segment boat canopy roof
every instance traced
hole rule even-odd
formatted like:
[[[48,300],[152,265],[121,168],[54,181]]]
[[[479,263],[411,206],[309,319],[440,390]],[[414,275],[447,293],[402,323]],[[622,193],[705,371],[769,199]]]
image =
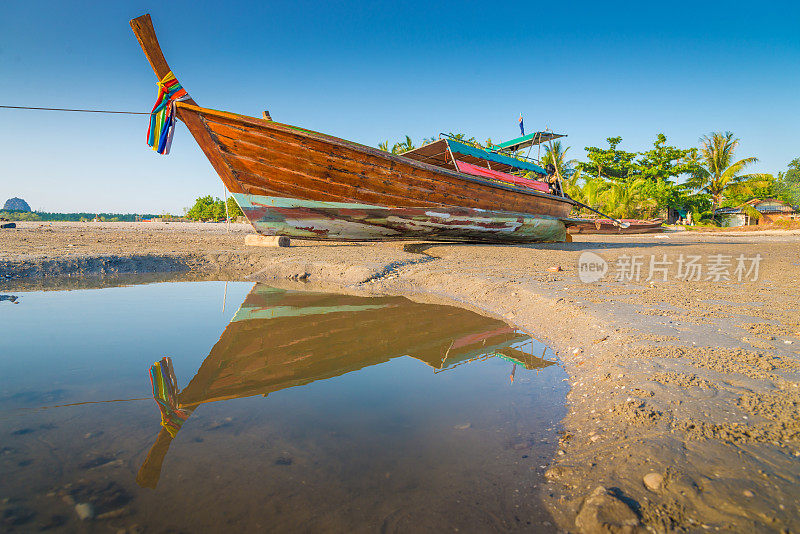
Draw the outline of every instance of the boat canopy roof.
[[[536,132],[526,135],[495,145],[495,148],[505,151],[514,151],[529,147],[530,146],[548,142],[548,141],[567,136],[564,134],[558,134],[551,132]]]
[[[451,159],[447,154],[449,148],[454,154],[458,154],[458,159],[474,164],[488,161],[492,163],[492,169],[507,173],[519,170],[534,172],[539,174],[546,175],[546,170],[540,166],[528,161],[521,160],[496,152],[479,148],[450,139],[440,139],[426,145],[401,154],[404,157],[446,168],[456,170]]]

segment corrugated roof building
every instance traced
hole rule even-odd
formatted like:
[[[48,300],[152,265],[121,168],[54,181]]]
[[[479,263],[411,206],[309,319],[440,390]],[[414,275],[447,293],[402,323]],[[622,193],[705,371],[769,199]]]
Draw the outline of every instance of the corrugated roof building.
[[[780,219],[791,219],[800,218],[800,211],[797,207],[776,199],[753,199],[737,207],[729,207],[719,208],[715,210],[715,215],[719,215],[724,217],[727,223],[723,226],[742,226],[754,224],[770,224]],[[745,208],[748,205],[757,211],[761,214],[760,220],[750,216]]]

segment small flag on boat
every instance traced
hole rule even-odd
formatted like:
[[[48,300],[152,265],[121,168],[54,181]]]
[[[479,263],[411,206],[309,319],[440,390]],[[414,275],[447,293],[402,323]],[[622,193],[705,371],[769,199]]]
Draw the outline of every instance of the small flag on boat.
[[[521,115],[520,113],[519,120],[520,135],[523,136],[525,135],[524,130],[524,126],[522,113]]]
[[[161,424],[174,439],[178,431],[189,416],[189,412],[178,407],[177,398],[177,382],[170,357],[164,357],[159,362],[155,362],[151,367],[150,372],[151,381],[153,388],[153,395],[161,413]]]
[[[154,150],[163,155],[169,154],[175,126],[175,102],[189,99],[188,93],[182,87],[171,71],[163,79],[158,82],[159,90],[157,100],[151,113],[147,142]]]

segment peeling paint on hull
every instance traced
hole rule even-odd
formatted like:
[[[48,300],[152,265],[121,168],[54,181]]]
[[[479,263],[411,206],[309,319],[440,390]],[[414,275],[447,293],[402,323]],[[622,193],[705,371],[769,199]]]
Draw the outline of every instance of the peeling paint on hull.
[[[411,207],[391,207],[354,203],[311,201],[288,198],[232,193],[235,199],[254,228],[262,235],[324,240],[365,241],[405,240],[461,241],[496,243],[523,243],[547,241],[565,241],[566,229],[562,221],[554,217],[508,212],[456,207],[417,208]]]

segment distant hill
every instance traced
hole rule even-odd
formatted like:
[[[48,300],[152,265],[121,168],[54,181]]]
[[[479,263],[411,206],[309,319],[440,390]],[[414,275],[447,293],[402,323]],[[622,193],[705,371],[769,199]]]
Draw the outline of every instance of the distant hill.
[[[6,201],[3,207],[3,211],[10,210],[8,211],[30,212],[32,211],[29,205],[26,201],[18,197],[14,197],[7,200]]]

